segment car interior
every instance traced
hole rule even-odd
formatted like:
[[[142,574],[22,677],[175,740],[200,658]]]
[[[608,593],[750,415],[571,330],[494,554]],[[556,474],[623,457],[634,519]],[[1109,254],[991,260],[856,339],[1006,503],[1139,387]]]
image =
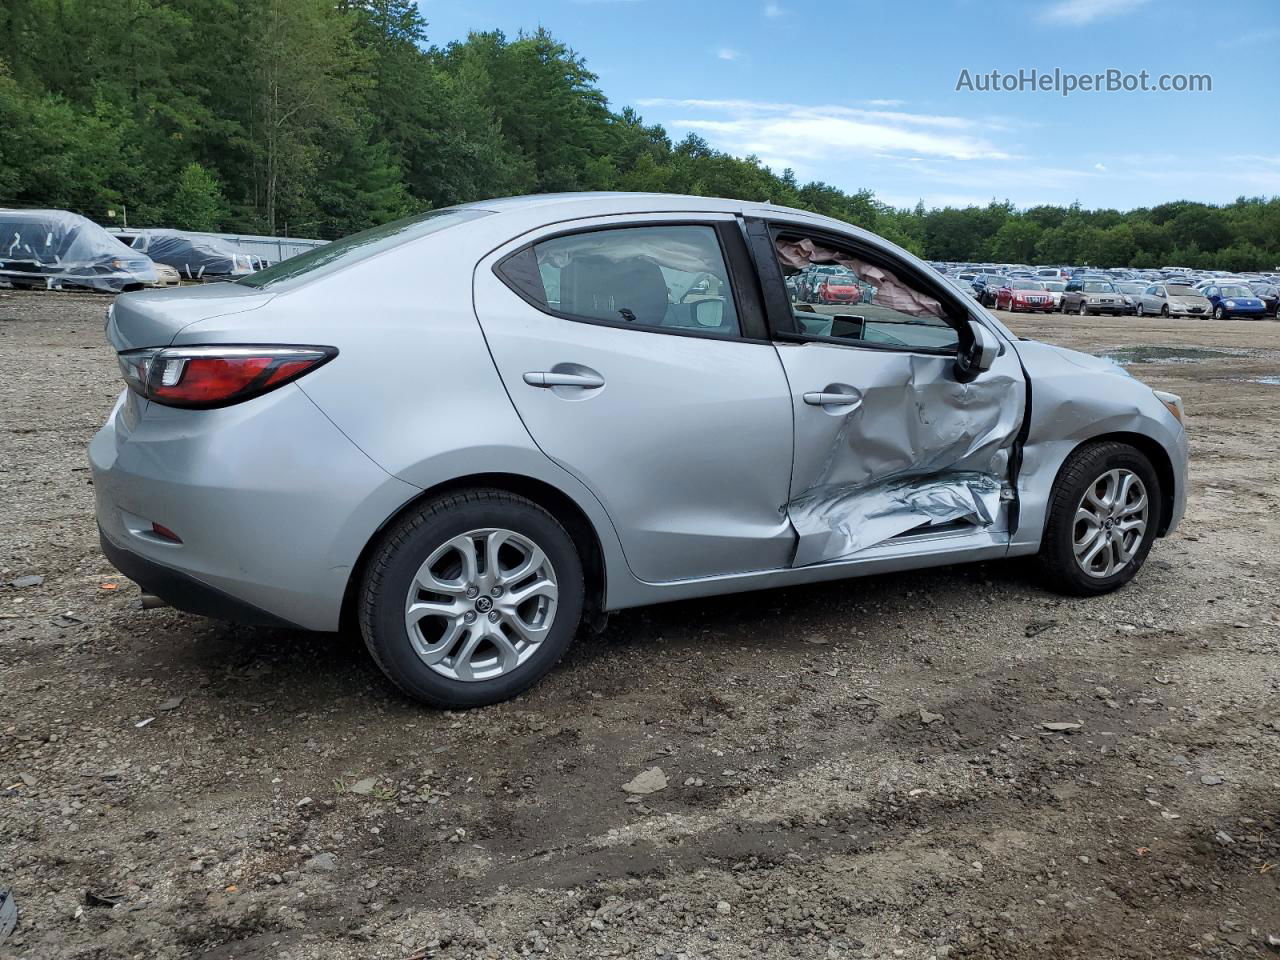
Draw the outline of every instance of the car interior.
[[[570,316],[727,336],[738,333],[738,320],[718,242],[707,227],[640,228],[607,230],[550,240],[536,246],[545,304]]]

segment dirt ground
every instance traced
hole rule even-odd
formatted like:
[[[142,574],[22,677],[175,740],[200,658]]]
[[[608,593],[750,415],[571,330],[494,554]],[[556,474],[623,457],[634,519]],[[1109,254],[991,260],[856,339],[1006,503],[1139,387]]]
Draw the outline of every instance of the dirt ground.
[[[403,699],[377,673],[358,638],[234,627],[167,610],[141,611],[136,590],[98,553],[85,448],[122,385],[102,332],[104,296],[0,291],[0,885],[11,887],[22,915],[0,958],[243,958],[682,957],[1129,958],[1277,956],[1266,941],[1280,932],[1280,384],[1280,324],[1049,316],[1011,320],[1021,333],[1097,353],[1130,346],[1137,376],[1186,398],[1194,459],[1188,516],[1127,590],[1095,600],[1062,599],[1039,588],[1025,563],[985,564],[668,605],[616,614],[602,638],[580,641],[549,679],[513,703],[465,713],[431,712]],[[657,766],[668,786],[631,803],[621,785]],[[1081,724],[1077,732],[1051,732],[1044,723]]]

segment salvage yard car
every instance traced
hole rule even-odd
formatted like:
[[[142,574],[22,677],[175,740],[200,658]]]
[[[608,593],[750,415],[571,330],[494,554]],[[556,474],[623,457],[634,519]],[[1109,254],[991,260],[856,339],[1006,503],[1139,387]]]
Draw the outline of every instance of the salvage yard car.
[[[146,256],[132,250],[97,224],[82,216],[62,210],[22,210],[0,209],[0,279],[19,289],[50,288],[78,288],[110,293],[138,290],[159,282],[154,263]]]
[[[1043,282],[1031,279],[1010,279],[996,291],[996,308],[1015,312],[1022,310],[1030,312],[1038,311],[1048,313],[1054,310],[1054,299]]]
[[[103,550],[120,571],[175,607],[220,618],[330,632],[355,621],[378,665],[405,693],[431,704],[465,708],[514,697],[552,669],[583,623],[599,629],[606,612],[651,603],[1003,557],[1036,556],[1050,586],[1073,595],[1098,595],[1126,584],[1184,513],[1188,448],[1180,398],[1152,390],[1109,361],[1018,337],[913,255],[864,230],[815,214],[756,202],[640,194],[567,194],[475,202],[387,224],[293,258],[238,282],[123,295],[109,311],[107,332],[127,386],[89,449]],[[850,272],[874,292],[868,303],[792,304],[784,280],[822,264]]]
[[[1111,281],[1103,279],[1074,279],[1065,286],[1061,302],[1062,313],[1074,312],[1082,316],[1103,313],[1118,315],[1128,312],[1129,308],[1122,296]]]
[[[257,268],[253,257],[238,250],[234,245],[216,236],[165,229],[146,229],[127,234],[118,232],[118,237],[133,249],[144,253],[157,263],[168,265],[178,271],[181,276],[189,280],[204,280],[234,278],[252,274]]]
[[[1141,316],[1155,314],[1166,317],[1173,316],[1207,316],[1211,313],[1212,305],[1199,291],[1191,287],[1169,283],[1158,283],[1148,286],[1137,299],[1137,315]]]
[[[1259,319],[1266,317],[1266,308],[1262,299],[1254,294],[1250,288],[1242,284],[1222,283],[1211,281],[1201,284],[1198,288],[1201,293],[1211,303],[1213,316],[1217,320],[1236,318]]]
[[[1115,287],[1124,302],[1126,314],[1133,315],[1137,313],[1138,302],[1148,284],[1130,280],[1115,281]]]

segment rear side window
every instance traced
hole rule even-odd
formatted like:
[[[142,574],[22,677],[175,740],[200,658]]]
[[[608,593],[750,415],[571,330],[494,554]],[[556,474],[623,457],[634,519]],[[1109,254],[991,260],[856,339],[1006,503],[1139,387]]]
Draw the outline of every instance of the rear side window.
[[[615,227],[557,237],[538,242],[504,259],[495,270],[509,287],[540,309],[570,319],[676,333],[735,337],[739,332],[739,322],[724,257],[714,227],[699,225]]]
[[[352,235],[287,259],[236,282],[247,286],[264,288],[311,275],[311,278],[333,272],[374,256],[403,243],[488,215],[488,211],[464,208],[446,208],[386,223]]]

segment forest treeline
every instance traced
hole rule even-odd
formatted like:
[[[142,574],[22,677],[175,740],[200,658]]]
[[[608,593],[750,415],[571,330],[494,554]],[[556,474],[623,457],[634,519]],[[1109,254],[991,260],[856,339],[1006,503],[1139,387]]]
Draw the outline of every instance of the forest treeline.
[[[1251,269],[1280,266],[1280,198],[1243,198],[1222,207],[1180,200],[1130,211],[1044,205],[1021,210],[997,200],[984,207],[893,209],[867,189],[850,192],[715,150],[695,134],[677,141],[630,108],[610,105],[584,59],[543,29],[510,38],[497,31],[472,33],[465,41],[435,46],[413,0],[4,0],[0,5],[0,204],[73,209],[103,221],[213,229],[332,238],[418,210],[501,195],[570,190],[664,191],[763,200],[819,211],[876,231],[930,259]]]

